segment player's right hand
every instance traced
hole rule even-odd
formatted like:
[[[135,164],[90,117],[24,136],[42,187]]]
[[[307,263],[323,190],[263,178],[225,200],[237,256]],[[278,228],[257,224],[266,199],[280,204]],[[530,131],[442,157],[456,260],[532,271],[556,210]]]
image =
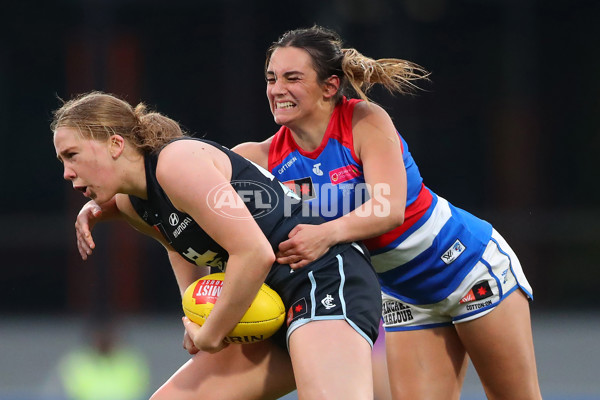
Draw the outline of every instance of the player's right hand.
[[[186,331],[192,341],[194,348],[204,352],[212,353],[216,353],[220,351],[229,345],[229,343],[226,343],[222,338],[217,341],[214,336],[209,338],[201,326],[193,322],[187,317],[183,317],[182,320]]]
[[[199,350],[195,345],[187,330],[184,332],[183,347],[190,355],[193,355],[199,352]]]
[[[91,234],[91,231],[96,222],[98,222],[102,214],[101,208],[95,201],[91,200],[83,206],[76,219],[75,227],[77,244],[78,250],[83,260],[87,260],[87,257],[92,254],[93,249],[95,248],[95,244]]]

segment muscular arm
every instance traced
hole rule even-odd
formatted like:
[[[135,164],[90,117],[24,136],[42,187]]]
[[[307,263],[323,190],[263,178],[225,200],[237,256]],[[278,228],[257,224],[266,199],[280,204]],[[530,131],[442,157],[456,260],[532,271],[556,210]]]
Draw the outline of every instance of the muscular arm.
[[[231,172],[231,165],[227,156],[213,147],[201,142],[188,143],[176,142],[167,146],[161,153],[157,168],[157,179],[175,207],[191,216],[202,228],[208,234],[228,252],[229,256],[223,289],[209,317],[202,327],[194,333],[194,342],[199,349],[213,352],[220,347],[223,339],[240,320],[256,295],[275,259],[271,246],[246,207],[237,207],[227,204],[218,204],[229,217],[215,211],[217,207],[215,197],[208,194],[216,187],[221,187],[220,191],[230,199],[238,196],[230,184]]]
[[[359,103],[355,109],[353,119],[353,131],[355,152],[363,164],[365,179],[369,191],[370,199],[351,212],[339,218],[320,225],[299,225],[289,233],[290,239],[280,244],[277,261],[295,268],[301,267],[316,259],[326,252],[328,248],[338,243],[362,240],[377,236],[397,227],[403,223],[406,200],[406,174],[399,137],[388,114],[380,107],[374,104]]]
[[[353,120],[353,130],[356,154],[363,163],[364,177],[369,189],[371,198],[359,207],[337,220],[329,221],[335,242],[346,242],[371,238],[377,236],[397,227],[404,222],[407,184],[405,167],[403,161],[401,143],[395,128],[388,114],[380,107],[374,104],[367,105],[365,102],[357,104]]]

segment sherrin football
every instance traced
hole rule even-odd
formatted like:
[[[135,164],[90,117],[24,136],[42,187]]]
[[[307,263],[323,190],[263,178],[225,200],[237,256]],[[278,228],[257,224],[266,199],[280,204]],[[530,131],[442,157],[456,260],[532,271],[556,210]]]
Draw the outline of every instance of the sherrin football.
[[[285,307],[279,295],[267,285],[263,283],[256,297],[247,311],[235,328],[226,336],[225,342],[243,344],[259,342],[266,339],[273,335],[281,326],[285,317]],[[203,277],[191,284],[183,294],[182,304],[185,315],[192,321],[201,326],[209,315],[222,289],[225,273],[215,273]]]

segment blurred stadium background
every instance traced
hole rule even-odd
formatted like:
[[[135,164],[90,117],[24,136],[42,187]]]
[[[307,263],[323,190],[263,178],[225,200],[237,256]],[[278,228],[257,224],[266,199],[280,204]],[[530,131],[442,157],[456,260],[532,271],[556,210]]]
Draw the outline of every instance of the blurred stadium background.
[[[44,390],[59,356],[82,343],[86,325],[100,312],[118,317],[122,341],[145,352],[151,372],[150,391],[158,387],[187,357],[181,349],[180,302],[172,274],[160,247],[118,224],[96,229],[97,252],[87,263],[80,260],[75,247],[73,222],[84,199],[63,182],[61,165],[56,161],[48,123],[60,99],[93,89],[115,93],[135,103],[141,100],[181,122],[190,132],[232,146],[242,141],[261,140],[277,131],[267,106],[263,73],[265,50],[284,31],[317,23],[339,31],[346,45],[374,58],[398,57],[417,62],[432,72],[432,83],[414,97],[394,97],[375,89],[373,98],[387,109],[410,146],[428,186],[456,204],[492,222],[517,251],[535,292],[532,314],[540,378],[545,399],[600,399],[598,338],[600,333],[598,286],[600,279],[600,203],[598,151],[600,144],[600,2],[579,0],[347,0],[287,2],[232,0],[152,0],[2,1],[0,32],[0,117],[2,121],[0,153],[0,222],[0,400],[57,400]],[[465,399],[484,398],[476,378],[471,370],[465,388]]]

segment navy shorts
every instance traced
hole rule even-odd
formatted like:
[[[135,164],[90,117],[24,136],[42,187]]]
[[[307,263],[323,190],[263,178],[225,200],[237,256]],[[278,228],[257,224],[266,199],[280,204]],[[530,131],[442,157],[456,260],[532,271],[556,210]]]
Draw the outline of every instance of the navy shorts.
[[[290,334],[299,327],[312,321],[325,320],[345,320],[372,346],[377,338],[382,306],[380,287],[376,274],[365,251],[358,245],[354,243],[333,246],[324,256],[312,263],[295,271],[287,265],[275,264],[265,282],[281,296],[287,311],[287,317],[282,327],[272,339],[280,344],[287,344]]]

